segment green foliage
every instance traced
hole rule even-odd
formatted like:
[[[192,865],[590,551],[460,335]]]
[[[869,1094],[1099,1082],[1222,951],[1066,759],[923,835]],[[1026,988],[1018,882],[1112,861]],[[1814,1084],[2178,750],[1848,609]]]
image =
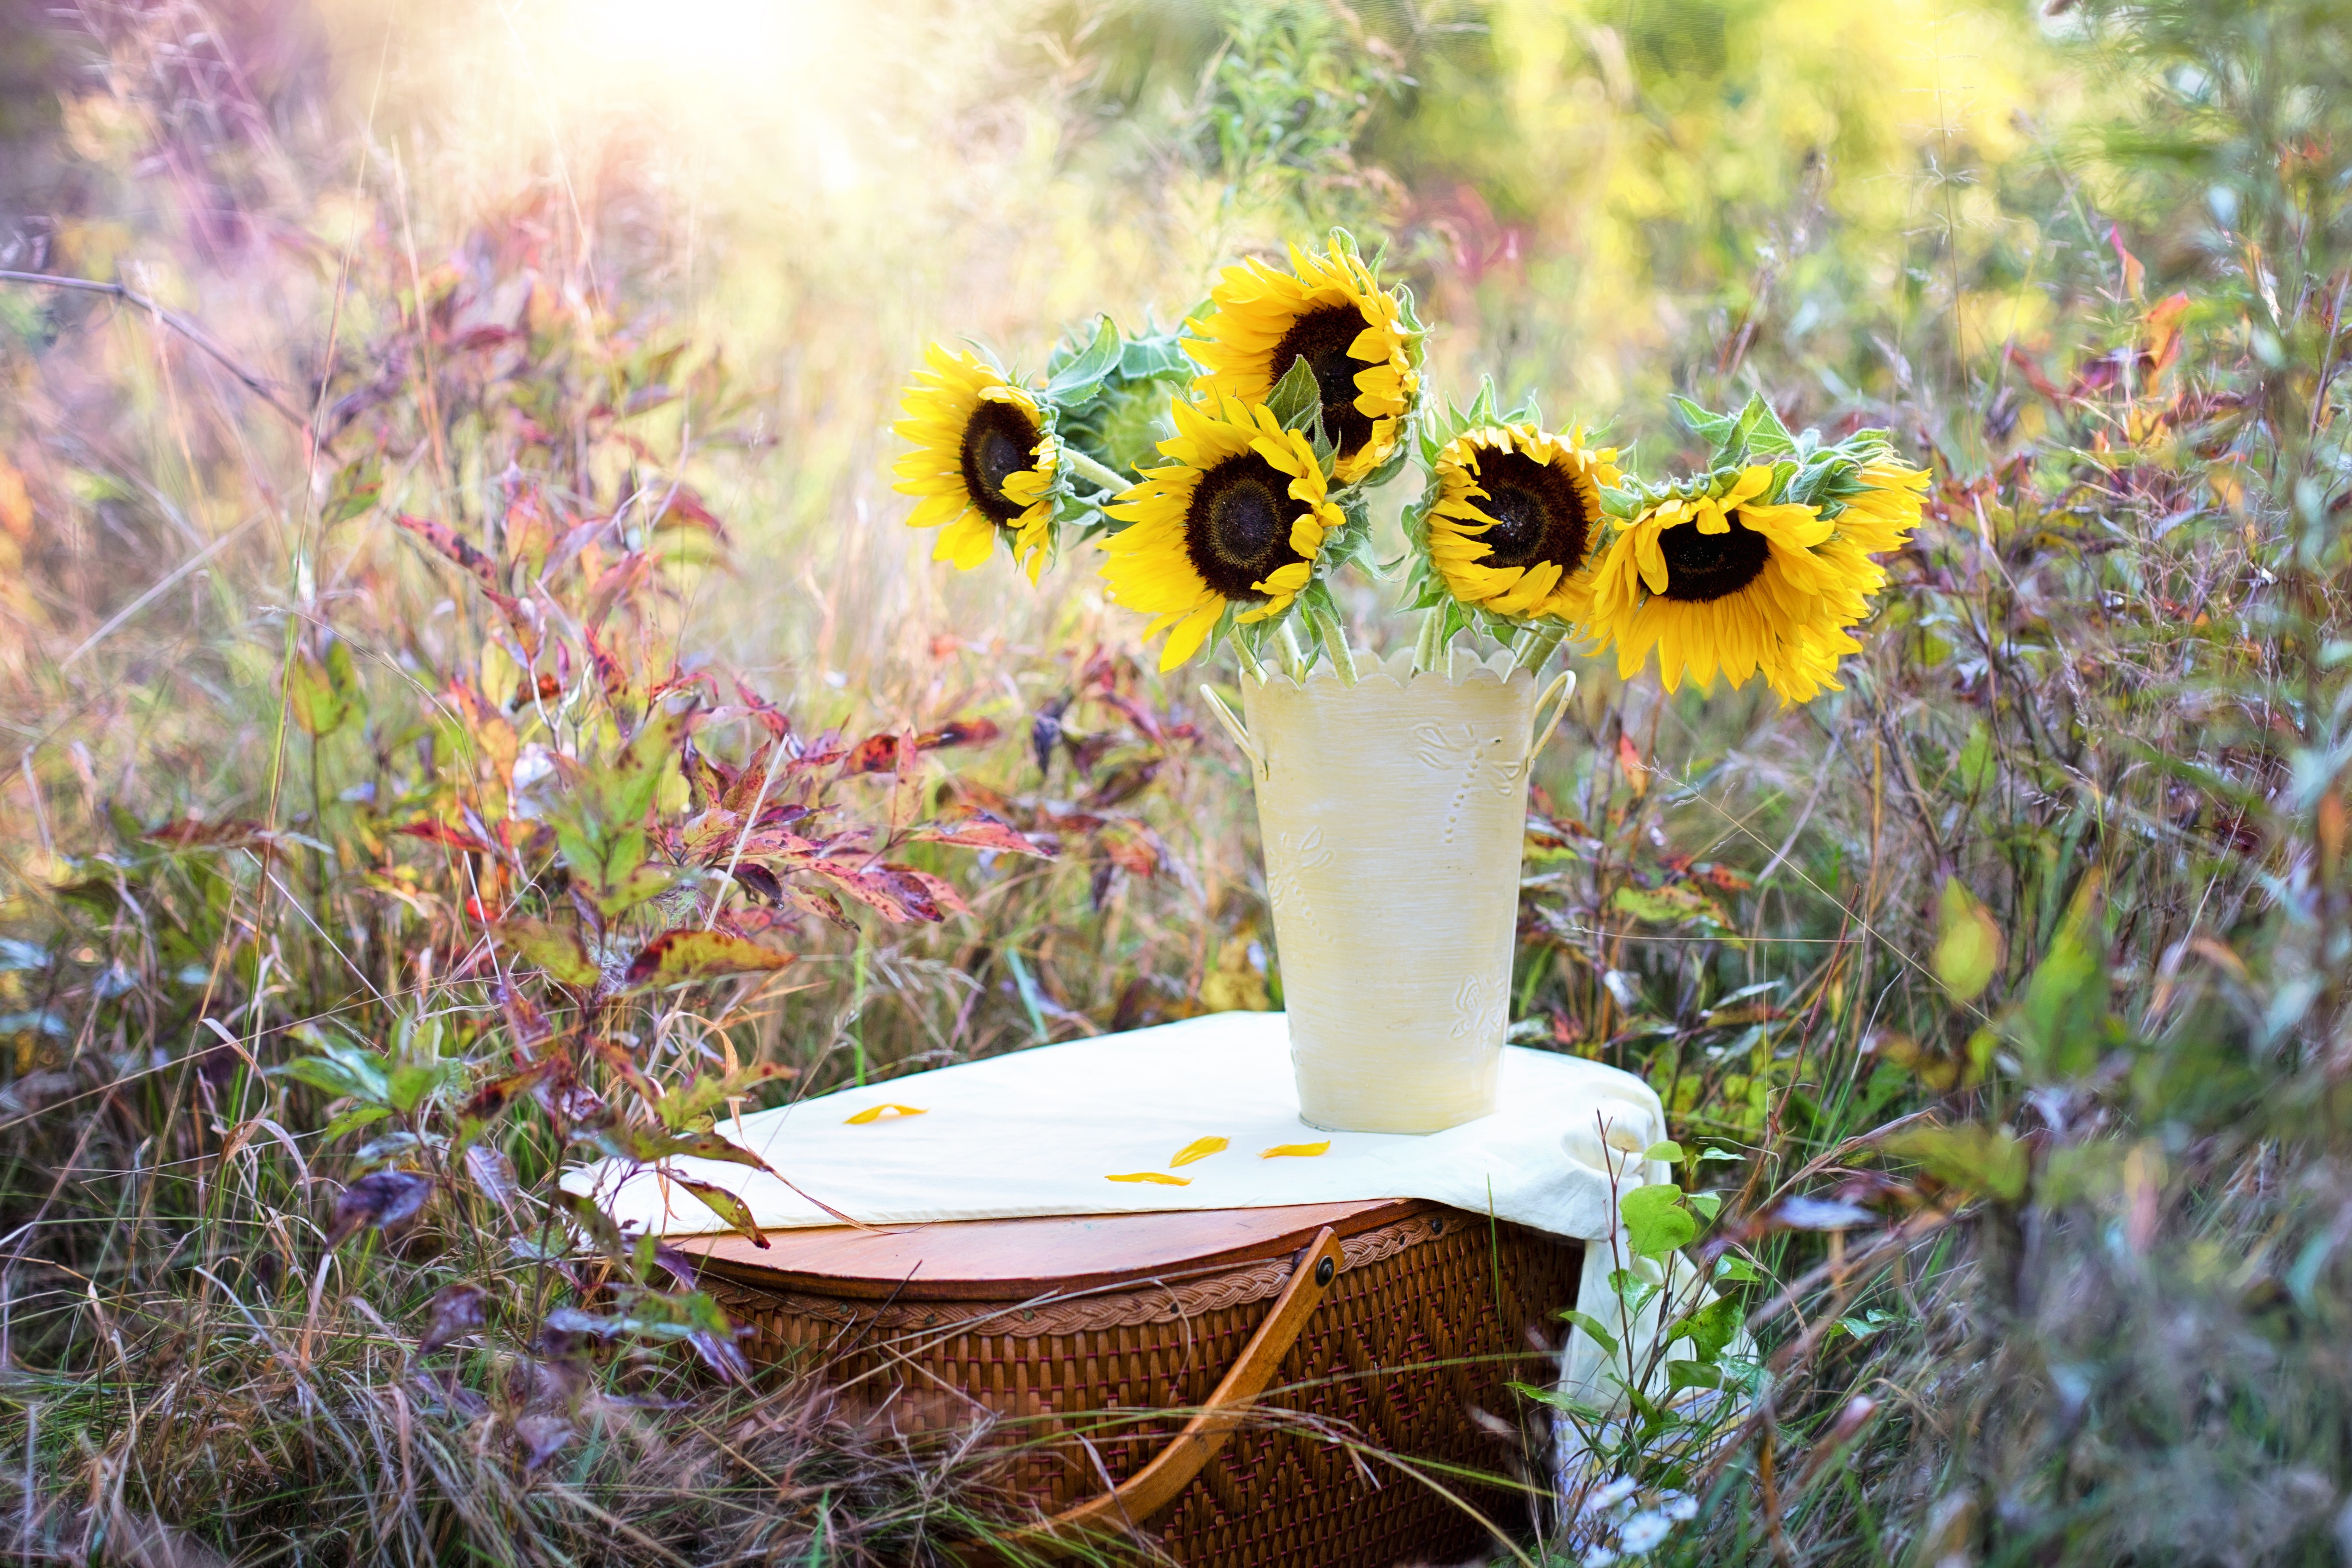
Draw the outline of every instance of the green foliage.
[[[1931,962],[1937,976],[1957,1002],[1971,1002],[1985,990],[1999,972],[2003,952],[2000,928],[1989,910],[1955,878],[1946,878],[1940,899],[1939,932]]]
[[[1628,1246],[1636,1257],[1655,1259],[1688,1245],[1698,1235],[1698,1221],[1686,1205],[1682,1189],[1669,1183],[1638,1186],[1625,1193],[1620,1204]]]

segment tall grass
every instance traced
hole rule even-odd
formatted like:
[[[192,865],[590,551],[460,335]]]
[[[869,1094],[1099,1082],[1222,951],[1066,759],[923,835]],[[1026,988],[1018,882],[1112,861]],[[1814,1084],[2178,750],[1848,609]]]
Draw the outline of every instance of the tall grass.
[[[977,328],[1034,363],[1084,308],[1173,319],[1216,260],[1342,219],[1375,230],[1445,322],[1431,363],[1455,390],[1486,373],[1669,464],[1685,447],[1658,395],[1767,395],[1792,426],[1890,425],[1937,469],[1931,514],[1843,690],[1800,711],[1588,669],[1532,823],[1514,1037],[1643,1072],[1727,1200],[1696,1256],[1748,1261],[1754,1394],[1634,1422],[1525,1552],[1701,1563],[2325,1562],[2347,1532],[2342,1325],[2343,650],[2347,37],[2325,4],[1996,11],[1851,4],[1392,7],[925,5],[747,16],[685,5],[660,37],[602,9],[215,10],[179,4],[0,15],[0,269],[122,282],[137,300],[0,283],[0,718],[19,739],[3,836],[0,1518],[25,1558],[910,1561],[1013,1509],[982,1448],[908,1448],[784,1373],[748,1373],[668,1256],[572,1234],[551,1178],[564,1156],[698,1136],[716,1111],[1047,1040],[1281,998],[1236,765],[1077,570],[1033,600],[931,570],[881,479],[890,392],[922,339]],[[656,786],[657,861],[696,873],[634,901],[578,803],[629,773],[627,738],[690,694],[707,716]],[[818,804],[890,846],[888,875],[731,878],[707,829]],[[659,932],[707,927],[746,946],[661,965]],[[443,524],[487,555],[480,569],[400,516]]]

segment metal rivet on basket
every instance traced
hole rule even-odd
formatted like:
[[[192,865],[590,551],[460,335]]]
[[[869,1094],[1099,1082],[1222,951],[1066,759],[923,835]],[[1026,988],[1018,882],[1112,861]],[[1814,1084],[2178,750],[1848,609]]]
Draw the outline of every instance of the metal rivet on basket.
[[[1328,1287],[1331,1282],[1336,1271],[1334,1260],[1327,1256],[1319,1260],[1316,1271],[1315,1278],[1318,1287]]]

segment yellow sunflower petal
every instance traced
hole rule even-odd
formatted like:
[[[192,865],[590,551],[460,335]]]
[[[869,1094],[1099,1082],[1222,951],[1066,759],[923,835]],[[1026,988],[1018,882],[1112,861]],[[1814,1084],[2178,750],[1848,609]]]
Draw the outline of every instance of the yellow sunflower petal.
[[[845,1125],[867,1125],[885,1120],[894,1120],[929,1114],[926,1109],[893,1103],[885,1103],[867,1108],[845,1118]]]

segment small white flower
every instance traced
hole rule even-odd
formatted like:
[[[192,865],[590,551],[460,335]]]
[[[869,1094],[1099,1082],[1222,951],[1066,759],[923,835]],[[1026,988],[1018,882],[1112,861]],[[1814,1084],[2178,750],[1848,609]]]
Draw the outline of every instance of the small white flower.
[[[1591,1494],[1585,1500],[1584,1511],[1596,1513],[1607,1510],[1633,1495],[1637,1490],[1637,1484],[1632,1478],[1622,1477]]]
[[[1663,1542],[1671,1531],[1672,1524],[1663,1513],[1653,1511],[1633,1513],[1620,1528],[1620,1546],[1628,1553],[1646,1552]]]

